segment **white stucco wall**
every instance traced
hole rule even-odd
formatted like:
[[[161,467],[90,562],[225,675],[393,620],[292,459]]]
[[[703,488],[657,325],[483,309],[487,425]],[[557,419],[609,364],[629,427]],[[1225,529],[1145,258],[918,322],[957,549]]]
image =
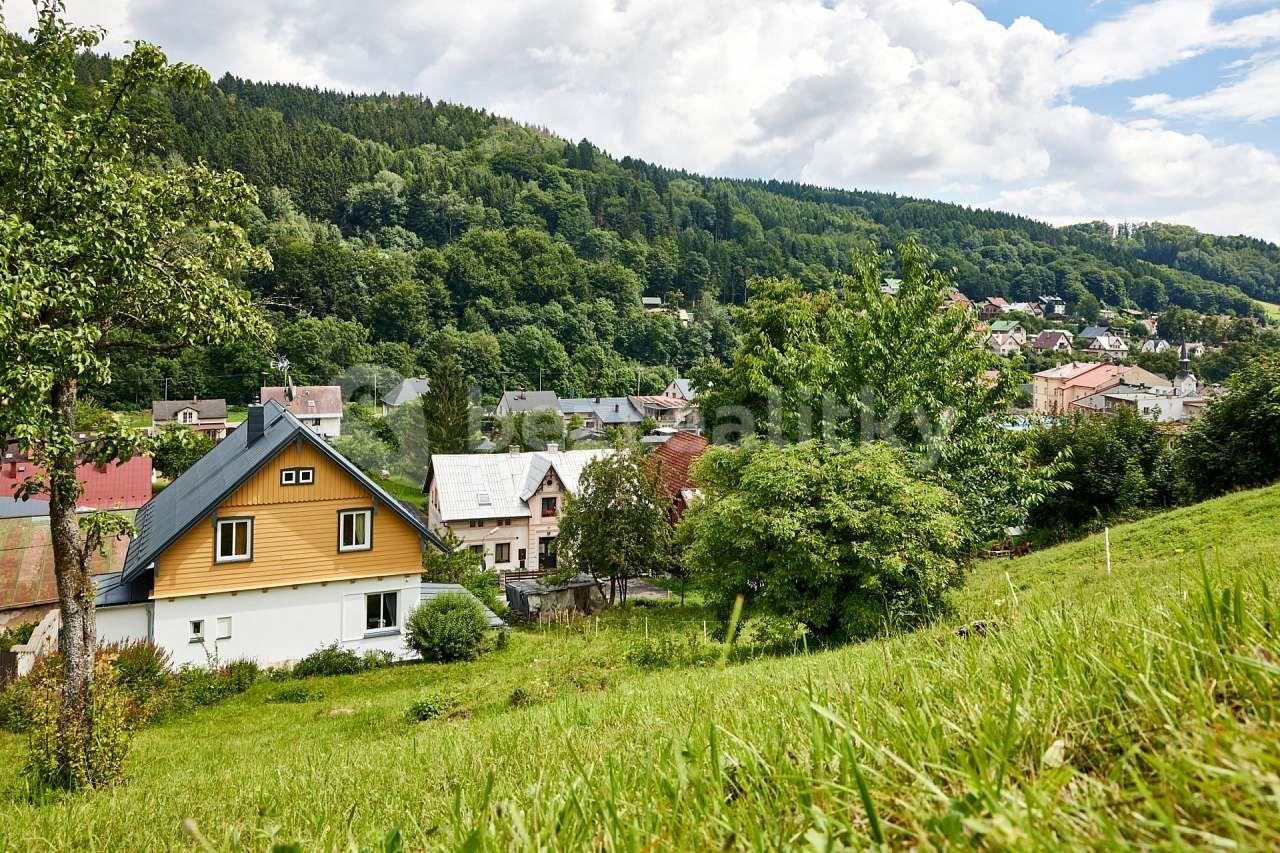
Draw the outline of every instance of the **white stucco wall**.
[[[416,574],[287,587],[154,600],[153,641],[170,651],[174,665],[206,665],[213,657],[223,663],[236,659],[252,659],[265,666],[296,660],[321,647],[336,642],[359,653],[376,648],[390,652],[397,658],[412,657],[401,633],[405,620],[420,603],[420,577]],[[392,634],[365,636],[365,595],[371,592],[398,591],[399,626]],[[190,642],[190,621],[204,619],[204,643]],[[230,638],[219,639],[218,619],[231,618]]]
[[[125,642],[150,639],[150,625],[151,603],[136,604],[105,607],[96,609],[96,624],[100,642],[105,643]]]

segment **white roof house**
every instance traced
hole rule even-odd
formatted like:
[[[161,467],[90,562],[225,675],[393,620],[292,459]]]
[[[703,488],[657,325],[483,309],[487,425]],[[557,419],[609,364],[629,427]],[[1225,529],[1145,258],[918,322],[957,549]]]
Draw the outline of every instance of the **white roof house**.
[[[582,470],[594,459],[614,453],[610,448],[584,450],[553,450],[519,453],[472,454],[436,454],[431,457],[431,479],[435,487],[441,522],[502,517],[529,517],[533,514],[527,501],[539,488],[547,474],[552,468],[567,492],[576,493]]]

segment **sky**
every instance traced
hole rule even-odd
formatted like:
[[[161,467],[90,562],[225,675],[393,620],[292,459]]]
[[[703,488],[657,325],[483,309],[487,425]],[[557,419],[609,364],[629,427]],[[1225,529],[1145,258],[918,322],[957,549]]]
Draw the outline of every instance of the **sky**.
[[[1223,235],[1243,233],[1280,242],[1280,0],[588,0],[72,0],[66,0],[73,21],[107,27],[104,49],[118,54],[135,38],[159,44],[172,59],[198,63],[212,73],[360,91],[407,91],[490,110],[623,155],[711,175],[788,179],[828,186],[888,191],[1022,213],[1057,224],[1089,220],[1178,222]],[[24,0],[3,2],[7,28],[24,32],[33,14]]]

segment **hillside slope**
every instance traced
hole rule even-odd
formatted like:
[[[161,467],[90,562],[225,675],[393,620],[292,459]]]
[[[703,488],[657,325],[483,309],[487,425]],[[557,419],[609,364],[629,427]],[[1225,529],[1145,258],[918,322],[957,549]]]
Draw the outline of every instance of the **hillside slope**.
[[[183,845],[182,820],[190,817],[217,848],[297,841],[306,848],[377,847],[394,829],[408,847],[672,849],[865,845],[876,836],[895,844],[955,842],[1011,846],[1235,844],[1262,848],[1280,845],[1276,787],[1280,766],[1280,617],[1267,589],[1280,563],[1279,486],[1226,497],[1114,529],[1111,574],[1098,536],[1023,558],[982,563],[959,596],[953,624],[838,650],[731,666],[638,674],[621,662],[626,635],[603,639],[587,631],[518,632],[510,647],[471,664],[409,667],[313,682],[326,697],[307,705],[265,704],[271,684],[176,723],[142,732],[119,790],[31,800],[17,774],[18,739],[0,739],[0,847],[152,848]],[[406,723],[403,708],[426,689],[453,695],[462,710],[448,720]],[[958,637],[955,626],[985,619],[985,630]],[[506,700],[519,687],[519,707]]]

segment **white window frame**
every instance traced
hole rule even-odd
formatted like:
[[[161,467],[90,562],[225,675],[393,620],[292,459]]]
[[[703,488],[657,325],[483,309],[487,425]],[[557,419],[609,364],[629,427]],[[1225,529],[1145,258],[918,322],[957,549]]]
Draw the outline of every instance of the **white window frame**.
[[[397,634],[401,632],[399,605],[399,590],[384,590],[365,594],[365,625],[364,636],[367,637]],[[370,627],[368,611],[370,600],[376,597],[382,602],[386,596],[394,596],[394,605],[391,610],[395,623],[378,627]]]
[[[215,531],[215,563],[247,562],[252,560],[253,548],[253,519],[249,517],[236,517],[238,518],[218,519]],[[235,525],[237,524],[247,524],[247,532],[246,539],[247,551],[242,555],[223,555],[222,550],[222,538],[221,531],[224,525]]]
[[[296,485],[298,481],[298,469],[292,468],[286,468],[281,470],[281,485]]]
[[[306,467],[297,469],[297,481],[299,485],[308,485],[314,483],[314,468]]]
[[[360,509],[342,510],[338,512],[338,552],[368,551],[372,546],[372,510],[367,508]],[[347,516],[363,515],[365,519],[365,530],[366,534],[364,543],[348,545],[343,542],[344,521]],[[355,527],[354,522],[352,528],[354,536]]]
[[[188,642],[192,644],[202,644],[204,640],[205,619],[193,619],[189,621],[189,638]]]

